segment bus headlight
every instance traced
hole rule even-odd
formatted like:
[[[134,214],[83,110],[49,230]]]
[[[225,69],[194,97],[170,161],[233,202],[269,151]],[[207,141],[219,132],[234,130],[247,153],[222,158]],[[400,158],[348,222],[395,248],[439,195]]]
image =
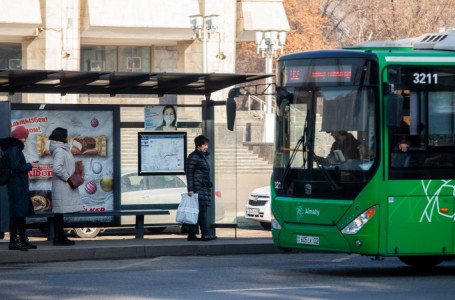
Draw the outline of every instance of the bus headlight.
[[[274,216],[273,211],[271,213],[271,225],[273,229],[277,230],[281,230],[282,228],[281,226]]]
[[[355,234],[372,218],[375,214],[376,209],[375,205],[364,212],[355,219],[344,228],[340,231],[344,234]]]

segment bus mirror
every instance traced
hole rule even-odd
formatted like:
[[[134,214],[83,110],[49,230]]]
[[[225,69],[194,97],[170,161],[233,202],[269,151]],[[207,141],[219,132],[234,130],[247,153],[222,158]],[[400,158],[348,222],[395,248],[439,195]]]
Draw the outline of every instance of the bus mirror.
[[[234,99],[232,98],[228,98],[226,102],[227,121],[227,129],[233,132],[234,126],[236,115],[236,103]]]
[[[392,67],[389,67],[388,71],[387,73],[388,77],[387,81],[391,84],[398,84],[400,80],[401,76],[400,71],[400,69]]]
[[[229,91],[229,94],[226,103],[227,124],[227,129],[231,131],[235,130],[234,129],[234,125],[236,116],[236,103],[234,99],[234,98],[240,94],[240,92],[238,88],[234,88]]]
[[[403,104],[403,98],[401,95],[394,93],[388,95],[387,116],[387,126],[390,127],[400,127],[401,123]]]

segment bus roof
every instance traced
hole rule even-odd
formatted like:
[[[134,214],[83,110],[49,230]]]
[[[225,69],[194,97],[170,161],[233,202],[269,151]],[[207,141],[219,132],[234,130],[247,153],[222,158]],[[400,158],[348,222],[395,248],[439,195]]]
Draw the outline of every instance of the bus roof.
[[[342,58],[366,58],[375,60],[376,56],[369,50],[361,49],[356,50],[330,50],[308,51],[302,52],[286,55],[279,58],[279,61],[304,59],[319,58],[333,57]]]
[[[455,62],[455,59],[449,61],[437,57],[455,57],[455,29],[442,32],[425,34],[415,38],[411,38],[394,41],[371,41],[363,42],[355,46],[350,46],[344,47],[340,50],[331,50],[309,51],[291,54],[280,57],[279,61],[287,60],[332,57],[347,58],[362,58],[377,59],[376,54],[378,57],[409,56],[436,57],[432,59],[425,59],[425,62],[433,63],[444,62]],[[391,61],[400,61],[405,62],[407,59],[391,59]],[[414,60],[412,62],[418,62]]]
[[[455,29],[450,30],[437,33],[430,33],[424,34],[418,37],[403,39],[395,41],[369,41],[363,42],[355,46],[348,47],[344,47],[344,49],[391,49],[414,50],[434,50],[451,51],[455,51]]]

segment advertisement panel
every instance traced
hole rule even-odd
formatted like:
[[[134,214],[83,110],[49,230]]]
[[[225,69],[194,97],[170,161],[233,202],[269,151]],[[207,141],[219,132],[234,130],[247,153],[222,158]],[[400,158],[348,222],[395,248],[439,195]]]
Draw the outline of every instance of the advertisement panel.
[[[169,105],[162,106],[160,105],[154,105],[150,106],[144,106],[144,119],[145,123],[144,129],[147,131],[177,131],[177,106]]]
[[[114,112],[110,110],[102,111],[74,110],[11,110],[11,131],[18,126],[23,126],[29,131],[29,137],[25,145],[24,154],[27,161],[38,161],[39,167],[29,172],[31,197],[36,213],[52,212],[52,192],[53,160],[49,148],[49,136],[55,128],[62,127],[68,130],[68,142],[71,147],[71,151],[75,158],[76,162],[82,161],[84,182],[79,188],[83,204],[83,211],[105,211],[114,209]],[[112,217],[91,217],[89,221],[98,221],[107,222],[111,221]],[[71,218],[75,223],[82,220]]]

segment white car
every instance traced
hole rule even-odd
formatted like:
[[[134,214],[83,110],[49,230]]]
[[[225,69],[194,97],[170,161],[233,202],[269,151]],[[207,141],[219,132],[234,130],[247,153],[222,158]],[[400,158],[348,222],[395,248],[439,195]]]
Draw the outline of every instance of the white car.
[[[256,189],[251,192],[247,203],[245,209],[245,218],[250,220],[259,221],[262,226],[266,229],[271,229],[271,190],[270,186],[264,186]]]

